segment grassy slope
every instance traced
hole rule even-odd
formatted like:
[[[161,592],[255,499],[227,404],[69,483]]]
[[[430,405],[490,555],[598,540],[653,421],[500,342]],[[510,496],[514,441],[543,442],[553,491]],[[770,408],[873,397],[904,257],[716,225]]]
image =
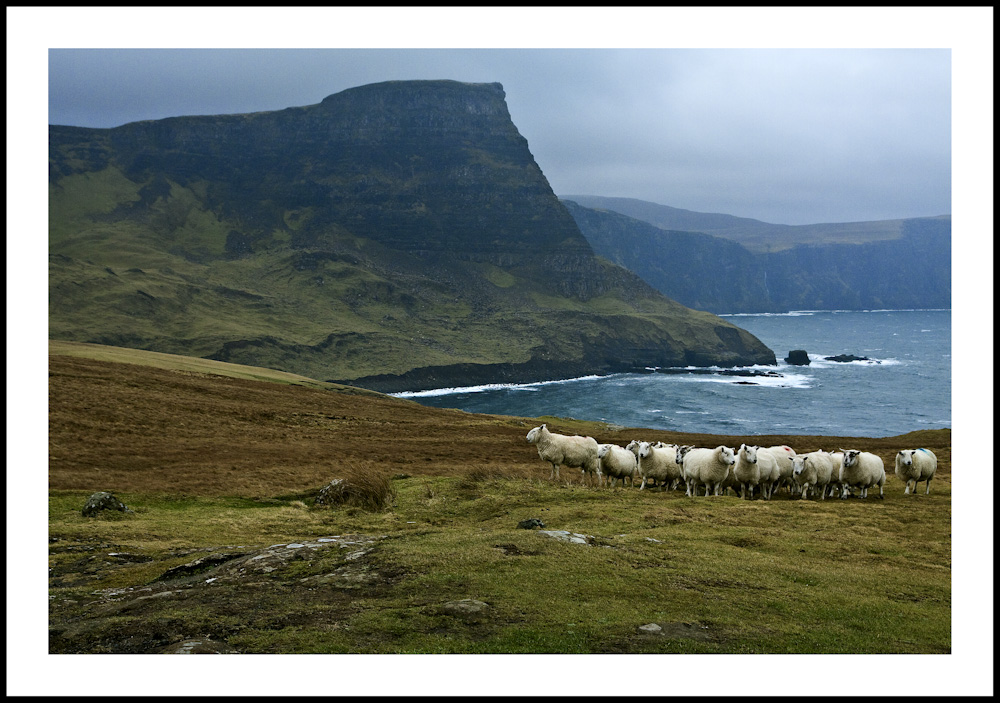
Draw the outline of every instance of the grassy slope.
[[[244,652],[618,652],[733,653],[756,652],[942,653],[951,651],[951,432],[939,429],[883,439],[780,436],[751,438],[763,444],[786,442],[799,450],[848,446],[877,452],[888,464],[899,448],[927,446],[941,459],[930,495],[903,496],[901,482],[889,475],[885,500],[801,501],[780,496],[769,502],[744,502],[732,497],[688,499],[681,493],[584,487],[575,478],[554,482],[523,435],[540,420],[438,410],[378,394],[351,395],[268,372],[141,352],[53,344],[50,360],[50,646],[56,651],[148,651],[191,635],[212,637]],[[272,544],[354,533],[384,536],[370,553],[350,562],[341,551],[295,561],[252,583],[155,582],[166,570],[210,553],[249,552]],[[316,488],[353,470],[394,475],[395,498],[385,512],[310,507]],[[548,418],[553,429],[623,444],[636,436],[705,445],[736,444],[747,438],[690,435]],[[87,496],[95,490],[113,490],[136,512],[86,519],[79,512]],[[519,519],[541,517],[547,527],[594,535],[594,545],[563,544],[515,527]],[[464,598],[480,599],[491,606],[487,619],[469,623],[441,613],[441,603]],[[308,579],[353,573],[359,581],[316,589]],[[664,627],[660,635],[642,634],[637,627],[654,622]]]
[[[618,315],[649,325],[649,333],[631,333],[624,346],[656,346],[666,339],[711,352],[723,348],[714,328],[732,324],[662,299],[651,290],[624,295],[622,286],[609,282],[607,291],[585,302],[559,294],[513,271],[467,262],[417,262],[373,242],[332,228],[317,249],[293,249],[287,238],[301,223],[302,213],[285,212],[286,229],[254,243],[254,253],[234,259],[225,255],[226,233],[240,224],[222,219],[204,204],[204,183],[182,187],[173,182],[140,218],[121,219],[121,209],[143,198],[143,189],[113,168],[68,175],[50,187],[50,337],[69,341],[94,342],[196,356],[210,356],[262,367],[278,368],[322,379],[351,379],[374,374],[401,374],[416,367],[471,363],[523,363],[538,355],[559,360],[579,361],[593,342],[622,327]],[[622,277],[608,263],[608,281]],[[567,311],[586,312],[585,316],[569,317]]]

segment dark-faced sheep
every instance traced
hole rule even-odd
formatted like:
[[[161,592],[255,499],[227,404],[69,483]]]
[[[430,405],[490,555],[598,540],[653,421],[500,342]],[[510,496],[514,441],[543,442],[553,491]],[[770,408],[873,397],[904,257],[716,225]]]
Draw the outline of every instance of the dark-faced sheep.
[[[878,485],[880,493],[878,497],[884,500],[884,484],[886,479],[883,460],[878,456],[874,454],[857,450],[841,450],[843,457],[839,479],[842,491],[841,499],[846,499],[848,494],[846,488],[851,487],[859,489],[859,498],[867,498],[868,488]]]
[[[929,494],[930,481],[935,475],[937,464],[936,454],[927,449],[922,448],[913,450],[902,450],[897,453],[895,460],[895,473],[905,484],[904,494],[915,494],[919,481],[926,481],[926,488],[925,495]]]

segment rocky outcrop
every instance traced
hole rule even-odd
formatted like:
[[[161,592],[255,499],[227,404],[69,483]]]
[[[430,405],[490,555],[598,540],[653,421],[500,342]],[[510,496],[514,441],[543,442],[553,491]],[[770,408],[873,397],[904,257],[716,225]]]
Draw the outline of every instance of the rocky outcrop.
[[[798,350],[791,350],[788,355],[784,360],[787,364],[794,365],[810,365],[810,360],[806,350],[796,349]]]

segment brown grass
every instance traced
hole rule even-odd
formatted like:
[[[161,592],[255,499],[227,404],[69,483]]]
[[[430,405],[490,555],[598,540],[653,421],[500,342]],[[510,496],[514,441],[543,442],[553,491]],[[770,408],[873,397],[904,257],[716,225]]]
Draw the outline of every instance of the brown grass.
[[[371,462],[347,462],[347,468],[340,480],[325,496],[325,505],[347,505],[374,512],[385,510],[391,507],[396,496],[396,491],[391,476],[385,468]]]
[[[536,419],[483,415],[425,407],[412,401],[377,395],[355,395],[328,390],[51,354],[49,358],[49,489],[181,495],[264,497],[315,490],[349,471],[351,466],[383,469],[385,475],[464,476],[474,482],[512,476],[547,479],[550,467],[538,459],[536,448],[525,441],[527,431],[540,422]],[[938,479],[951,480],[951,431],[927,431],[889,438],[858,438],[781,435],[753,437],[754,444],[788,444],[798,451],[844,447],[876,452],[891,468],[897,449],[920,446],[932,449],[939,458]],[[555,432],[590,434],[601,442],[625,443],[634,438],[708,446],[737,445],[748,438],[629,428],[611,430],[601,423],[564,422],[548,418],[550,428]],[[579,483],[574,472],[565,472],[564,483]]]

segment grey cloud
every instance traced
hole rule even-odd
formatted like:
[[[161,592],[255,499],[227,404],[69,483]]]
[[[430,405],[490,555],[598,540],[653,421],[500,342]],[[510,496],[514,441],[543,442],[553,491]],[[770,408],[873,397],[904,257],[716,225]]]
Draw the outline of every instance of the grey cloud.
[[[511,116],[556,193],[631,196],[686,209],[719,212],[790,224],[936,215],[950,212],[950,53],[946,50],[730,50],[696,49],[605,50],[295,49],[291,50],[50,50],[50,123],[108,127],[136,120],[181,115],[249,112],[312,104],[349,87],[388,80],[444,79],[503,83]]]

